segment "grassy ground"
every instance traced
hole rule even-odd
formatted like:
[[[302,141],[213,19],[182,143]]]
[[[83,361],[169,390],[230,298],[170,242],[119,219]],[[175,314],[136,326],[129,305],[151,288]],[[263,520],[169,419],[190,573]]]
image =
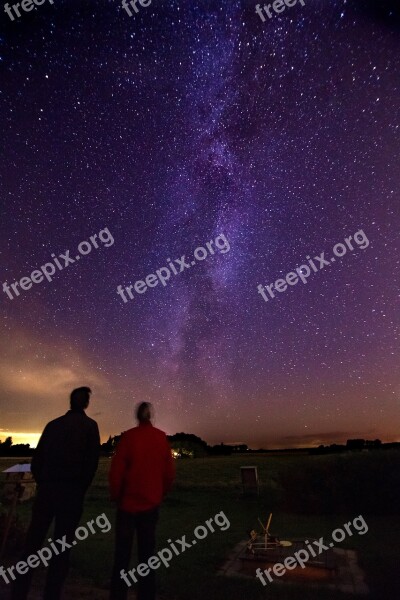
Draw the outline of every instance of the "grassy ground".
[[[273,600],[337,600],[344,600],[348,597],[340,593],[315,591],[302,587],[269,584],[265,589],[257,579],[242,579],[222,577],[216,573],[229,551],[240,541],[247,537],[246,532],[252,528],[257,528],[257,515],[266,521],[269,511],[274,512],[271,530],[284,539],[299,537],[329,538],[332,530],[355,518],[359,514],[309,515],[297,515],[280,511],[284,493],[279,484],[279,475],[287,466],[301,470],[309,460],[328,468],[331,457],[253,455],[249,457],[238,456],[177,461],[177,481],[174,489],[161,509],[158,531],[158,549],[169,546],[166,540],[179,538],[186,533],[188,541],[193,539],[193,530],[222,510],[230,521],[230,528],[225,531],[217,531],[173,559],[168,569],[161,567],[158,571],[158,587],[161,597],[170,600],[204,600],[205,593],[208,600],[260,600],[266,598]],[[364,515],[369,527],[368,534],[361,536],[355,535],[341,543],[340,547],[357,549],[361,564],[367,575],[367,582],[375,600],[400,598],[400,575],[398,567],[398,541],[400,537],[400,519],[396,516],[377,517]],[[113,529],[108,533],[96,533],[78,544],[72,553],[72,566],[69,582],[75,591],[70,591],[65,599],[78,597],[75,586],[86,585],[85,593],[80,593],[80,597],[97,599],[106,598],[113,553]],[[110,460],[103,458],[93,485],[88,492],[82,524],[104,512],[113,524],[114,508],[108,501],[107,476]],[[244,464],[257,465],[261,484],[260,495],[257,499],[240,499],[240,468]],[[18,508],[21,522],[25,527],[29,520],[30,502]],[[0,470],[19,461],[14,459],[0,459]],[[2,564],[14,564],[17,557],[9,554]],[[349,483],[357,494],[356,474]],[[37,582],[41,583],[44,573],[38,572]]]

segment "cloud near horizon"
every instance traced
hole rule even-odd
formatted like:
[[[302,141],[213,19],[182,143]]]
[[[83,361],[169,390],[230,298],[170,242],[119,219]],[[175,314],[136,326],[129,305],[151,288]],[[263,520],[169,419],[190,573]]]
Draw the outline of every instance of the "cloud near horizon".
[[[86,385],[92,389],[95,402],[94,410],[98,416],[103,413],[105,399],[108,394],[109,385],[106,378],[89,365],[83,354],[70,344],[56,346],[45,341],[38,342],[26,333],[19,332],[9,340],[0,339],[0,350],[2,357],[0,363],[0,406],[2,417],[2,428],[0,433],[14,432],[14,436],[28,439],[29,435],[42,431],[48,421],[66,412],[69,407],[69,395],[73,388]],[[93,402],[88,410],[88,415],[93,409]]]

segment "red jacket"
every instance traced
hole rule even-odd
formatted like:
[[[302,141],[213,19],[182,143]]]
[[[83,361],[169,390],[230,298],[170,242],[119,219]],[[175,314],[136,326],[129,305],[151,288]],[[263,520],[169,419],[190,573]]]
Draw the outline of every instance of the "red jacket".
[[[123,434],[113,458],[109,475],[109,480],[111,499],[117,501],[118,508],[124,511],[132,513],[145,511],[154,508],[160,504],[171,487],[175,477],[175,469],[170,447],[164,432],[154,427],[149,423],[142,423]]]

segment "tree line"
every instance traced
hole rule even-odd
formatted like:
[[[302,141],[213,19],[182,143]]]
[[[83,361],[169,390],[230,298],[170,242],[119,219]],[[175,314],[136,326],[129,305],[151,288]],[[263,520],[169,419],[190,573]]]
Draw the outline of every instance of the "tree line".
[[[332,444],[328,446],[321,445],[315,448],[289,449],[276,450],[260,449],[255,450],[251,449],[245,444],[230,445],[222,443],[215,445],[210,445],[196,435],[182,432],[167,436],[175,458],[194,458],[210,456],[229,456],[233,454],[262,453],[308,452],[312,454],[328,454],[398,448],[400,447],[400,443],[382,443],[380,439],[368,440],[359,438],[347,440],[346,444]],[[0,456],[19,457],[33,455],[34,449],[28,444],[13,444],[12,437],[8,436],[3,443],[0,439]],[[122,435],[109,436],[108,440],[101,445],[102,454],[108,456],[113,454]]]

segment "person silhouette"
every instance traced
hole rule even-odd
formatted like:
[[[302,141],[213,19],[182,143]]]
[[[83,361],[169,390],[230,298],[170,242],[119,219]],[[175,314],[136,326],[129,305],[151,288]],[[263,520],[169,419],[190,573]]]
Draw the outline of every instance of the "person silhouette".
[[[43,431],[32,460],[31,471],[37,483],[37,494],[33,505],[31,522],[27,534],[22,560],[24,561],[41,548],[51,523],[54,519],[54,540],[65,540],[64,549],[51,558],[47,574],[43,600],[59,600],[65,579],[68,573],[70,548],[83,511],[84,496],[97,470],[100,450],[100,438],[97,423],[86,415],[85,411],[89,404],[91,390],[87,387],[81,387],[73,390],[70,396],[70,410],[64,415],[48,423]],[[30,567],[25,574],[16,576],[11,593],[11,600],[25,600],[28,595],[34,570]]]
[[[170,447],[165,433],[152,425],[153,410],[150,403],[142,402],[136,409],[138,426],[123,433],[112,461],[109,478],[111,500],[117,502],[114,561],[109,600],[125,600],[133,580],[138,582],[137,595],[138,600],[155,600],[155,572],[151,568],[145,577],[135,578],[134,569],[128,573],[134,575],[130,581],[126,572],[130,563],[134,532],[137,531],[138,563],[145,563],[155,552],[155,537],[159,506],[172,485],[175,477],[175,469]]]

